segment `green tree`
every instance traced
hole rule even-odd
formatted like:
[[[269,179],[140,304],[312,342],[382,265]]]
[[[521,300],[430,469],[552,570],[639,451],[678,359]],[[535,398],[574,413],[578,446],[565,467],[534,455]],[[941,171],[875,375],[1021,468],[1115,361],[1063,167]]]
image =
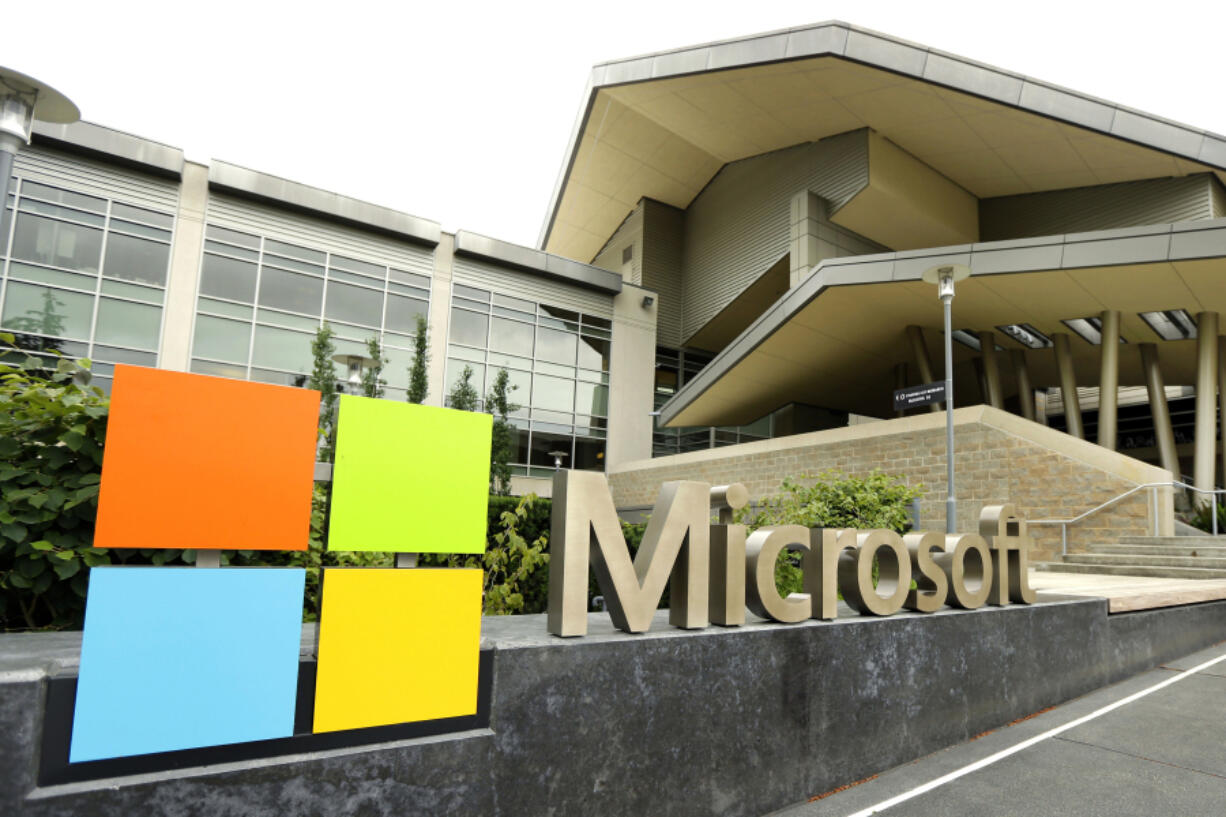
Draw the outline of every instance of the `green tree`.
[[[409,369],[409,384],[406,398],[409,403],[423,404],[428,395],[428,387],[427,366],[429,358],[428,345],[428,324],[425,315],[418,314],[416,320],[416,332],[414,340],[414,353],[412,363]]]
[[[491,390],[486,398],[486,410],[494,416],[492,432],[490,478],[491,494],[506,496],[510,494],[511,472],[510,461],[514,453],[515,428],[508,420],[508,414],[522,407],[509,401],[510,392],[516,390],[518,386],[509,384],[509,374],[505,368],[500,368],[494,380]]]
[[[448,404],[451,408],[468,411],[477,411],[480,397],[479,393],[471,382],[474,372],[471,366],[465,365],[463,370],[453,385],[447,399]]]
[[[10,327],[21,332],[9,343],[18,348],[30,351],[45,351],[56,352],[60,351],[65,330],[63,316],[57,311],[57,307],[65,307],[64,302],[55,298],[54,290],[48,289],[43,292],[43,300],[42,309],[28,309],[23,316],[10,319],[8,323]]]
[[[367,342],[368,355],[375,363],[365,368],[362,374],[362,392],[364,396],[374,398],[383,398],[387,381],[380,376],[387,362],[387,358],[383,354],[380,342],[377,337],[370,337]]]
[[[331,433],[335,406],[338,394],[337,377],[333,360],[336,351],[332,339],[335,333],[326,321],[317,332],[311,344],[313,359],[313,368],[306,387],[319,391],[321,396],[319,435],[320,442],[318,456],[320,461],[331,462],[333,458],[333,450],[331,440]]]

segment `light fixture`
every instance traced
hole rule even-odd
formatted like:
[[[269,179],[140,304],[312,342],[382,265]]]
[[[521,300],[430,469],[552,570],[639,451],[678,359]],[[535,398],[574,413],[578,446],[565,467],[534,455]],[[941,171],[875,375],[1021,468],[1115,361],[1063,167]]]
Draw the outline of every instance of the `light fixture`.
[[[569,456],[569,452],[555,450],[548,453],[548,455],[554,458],[555,465],[555,469],[560,470],[562,467],[562,459]]]
[[[972,332],[968,330],[960,329],[952,332],[952,338],[962,344],[975,351],[981,351],[982,346],[978,337]]]
[[[1097,317],[1081,318],[1064,320],[1060,321],[1087,342],[1093,345],[1101,345],[1102,341],[1101,331],[1102,325],[1101,318]],[[1128,342],[1121,336],[1119,342],[1123,344]]]
[[[62,124],[77,122],[80,115],[77,106],[53,88],[33,78],[13,70],[0,67],[0,198],[6,198],[14,160],[19,150],[30,143],[34,121]]]
[[[1139,315],[1162,340],[1174,340],[1195,339],[1197,335],[1197,327],[1195,321],[1187,311],[1182,309],[1138,313]]]
[[[652,295],[644,295],[641,302],[643,308],[649,308],[653,305],[655,301],[655,297]]]
[[[1053,344],[1049,337],[1027,323],[1015,324],[997,326],[1002,332],[1028,348],[1033,349],[1050,348]]]
[[[377,360],[360,355],[348,354],[335,354],[332,360],[347,365],[347,384],[356,390],[361,388],[364,369],[378,364]]]

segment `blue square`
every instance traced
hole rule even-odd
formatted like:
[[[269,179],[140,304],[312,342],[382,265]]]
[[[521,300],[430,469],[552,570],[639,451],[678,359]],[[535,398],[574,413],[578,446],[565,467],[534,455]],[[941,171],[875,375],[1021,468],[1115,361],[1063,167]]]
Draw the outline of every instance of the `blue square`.
[[[70,753],[70,763],[292,736],[294,723],[305,571],[301,569],[235,568],[103,567],[91,570]]]

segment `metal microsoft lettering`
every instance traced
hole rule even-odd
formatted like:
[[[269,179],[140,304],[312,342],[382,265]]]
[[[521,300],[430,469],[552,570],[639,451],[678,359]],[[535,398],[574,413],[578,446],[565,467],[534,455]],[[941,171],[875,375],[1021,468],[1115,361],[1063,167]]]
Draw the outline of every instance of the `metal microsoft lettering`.
[[[664,483],[636,556],[632,559],[603,473],[564,470],[554,479],[548,631],[561,637],[586,635],[589,571],[594,571],[615,627],[627,632],[646,632],[667,584],[670,591],[669,622],[688,629],[745,624],[746,609],[763,618],[786,623],[836,618],[838,594],[859,614],[887,616],[904,609],[928,614],[945,605],[965,609],[1036,601],[1028,583],[1028,552],[1032,544],[1025,521],[1010,504],[984,506],[978,533],[953,534],[919,532],[902,535],[890,530],[821,529],[792,525],[762,527],[749,534],[745,525],[731,523],[731,511],[747,504],[749,494],[741,484],[714,487],[694,480]],[[801,551],[805,592],[781,596],[776,587],[774,565],[782,550]],[[713,509],[719,512],[719,523],[711,523]],[[874,561],[878,566],[877,584],[872,579]]]

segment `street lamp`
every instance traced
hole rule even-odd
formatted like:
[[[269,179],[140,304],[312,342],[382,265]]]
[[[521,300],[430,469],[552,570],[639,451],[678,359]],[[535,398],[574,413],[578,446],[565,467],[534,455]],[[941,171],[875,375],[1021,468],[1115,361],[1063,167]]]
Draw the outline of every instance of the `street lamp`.
[[[346,382],[354,394],[360,393],[363,380],[363,373],[365,368],[377,365],[379,361],[362,355],[348,354],[337,354],[333,356],[333,361],[347,365],[347,375]]]
[[[922,280],[938,285],[938,298],[943,302],[944,323],[945,387],[946,419],[947,495],[946,506],[946,534],[956,533],[956,508],[954,470],[953,393],[952,331],[952,302],[955,292],[955,283],[970,276],[972,272],[968,266],[960,264],[944,264],[927,269],[922,275]]]
[[[77,106],[59,92],[44,83],[11,69],[0,67],[0,192],[6,197],[16,154],[31,141],[33,121],[61,124],[76,122],[80,115]]]

